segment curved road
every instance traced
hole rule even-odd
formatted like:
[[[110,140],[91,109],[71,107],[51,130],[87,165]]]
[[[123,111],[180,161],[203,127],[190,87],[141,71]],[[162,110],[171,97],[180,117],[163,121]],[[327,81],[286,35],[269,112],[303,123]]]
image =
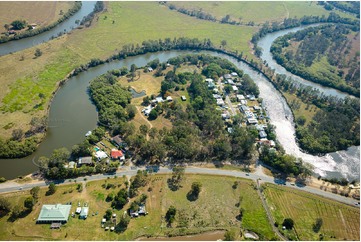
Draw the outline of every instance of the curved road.
[[[193,174],[204,174],[236,177],[254,180],[255,182],[259,180],[261,182],[276,183],[275,178],[266,175],[261,172],[257,171],[254,173],[248,173],[240,171],[232,170],[225,170],[208,168],[194,167],[185,167],[185,172]],[[346,204],[355,206],[356,200],[352,198],[339,195],[328,192],[318,189],[306,186],[292,186],[290,182],[286,182],[285,186],[319,195],[328,198],[341,202]],[[26,184],[20,184],[13,182],[7,182],[0,184],[0,193],[31,189],[36,186],[46,186],[52,181],[43,181],[39,182]],[[132,169],[128,168],[123,168],[119,171],[113,174],[101,174],[83,177],[79,177],[75,180],[83,181],[86,177],[87,181],[98,180],[106,179],[108,177],[121,176],[125,175],[128,176],[132,176],[136,175],[137,170],[143,170],[146,168],[138,168]],[[172,172],[172,168],[161,167],[157,173],[164,174]],[[67,184],[72,183],[75,179],[67,179],[62,181],[55,181],[55,183],[60,184]]]

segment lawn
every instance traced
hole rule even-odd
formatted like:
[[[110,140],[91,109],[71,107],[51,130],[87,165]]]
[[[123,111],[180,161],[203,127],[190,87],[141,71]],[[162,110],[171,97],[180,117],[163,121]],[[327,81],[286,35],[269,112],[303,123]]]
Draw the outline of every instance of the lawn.
[[[240,210],[236,205],[239,201],[239,196],[242,195],[241,207],[245,208],[242,227],[260,234],[262,238],[269,240],[274,236],[259,198],[253,187],[252,181],[227,177],[200,175],[186,175],[182,188],[177,191],[172,191],[168,188],[167,180],[171,175],[150,175],[150,181],[146,187],[142,188],[139,194],[147,193],[146,209],[150,213],[146,216],[130,220],[128,228],[124,233],[119,234],[103,230],[100,225],[100,220],[111,204],[104,201],[108,194],[115,193],[122,187],[124,182],[123,178],[112,178],[105,180],[88,182],[81,194],[76,189],[76,184],[59,186],[55,194],[50,196],[44,195],[47,188],[41,189],[39,202],[28,216],[19,219],[14,222],[7,221],[8,215],[0,218],[0,240],[133,240],[141,236],[151,236],[178,235],[188,233],[197,233],[217,229],[234,229],[239,230],[241,223],[236,218]],[[69,222],[58,230],[50,230],[48,225],[36,225],[35,221],[43,204],[61,203],[72,202],[72,212],[76,207],[78,202],[88,202],[90,209],[88,218],[84,220],[70,217]],[[202,185],[202,190],[197,200],[191,202],[186,197],[193,181],[200,181]],[[163,217],[171,204],[177,208],[176,220],[172,227],[166,227]],[[12,204],[22,204],[25,198],[30,195],[28,191],[22,191],[5,195],[9,198]],[[100,186],[105,183],[112,183],[116,187],[107,189]],[[231,188],[236,180],[239,184],[236,189]],[[124,210],[114,211],[119,216],[123,214]],[[187,223],[187,228],[181,226]],[[124,208],[128,209],[129,203]],[[97,211],[98,215],[92,216]]]
[[[304,192],[278,186],[271,184],[267,184],[264,192],[266,196],[267,202],[276,221],[280,224],[282,224],[284,218],[292,218],[294,221],[296,234],[298,235],[299,240],[320,240],[319,234],[323,234],[325,240],[350,240],[359,241],[360,237],[360,219],[360,209],[346,205],[311,194]],[[321,218],[323,222],[319,232],[314,232],[312,228],[317,218]],[[295,232],[287,233],[285,233],[295,237]]]
[[[297,1],[282,1],[262,2],[258,1],[254,2],[250,1],[238,2],[227,1],[205,2],[198,1],[194,2],[189,2],[184,1],[180,2],[172,2],[171,4],[191,10],[198,10],[202,9],[202,11],[210,14],[220,20],[227,15],[230,15],[232,21],[233,20],[239,22],[241,17],[241,22],[246,24],[251,21],[254,21],[256,25],[265,23],[267,21],[271,22],[275,21],[279,22],[288,17],[295,17],[299,18],[305,15],[316,15],[320,16],[323,15],[328,16],[330,12],[326,10],[315,2]],[[345,14],[337,10],[335,12],[343,16],[352,17],[351,15]]]

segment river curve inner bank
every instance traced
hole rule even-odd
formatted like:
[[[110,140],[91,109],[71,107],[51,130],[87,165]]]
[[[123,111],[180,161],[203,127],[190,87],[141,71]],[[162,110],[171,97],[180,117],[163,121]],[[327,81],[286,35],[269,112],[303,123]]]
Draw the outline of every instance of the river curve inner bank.
[[[126,66],[129,68],[133,63],[139,66],[143,66],[150,61],[157,58],[162,62],[178,55],[192,53],[205,53],[221,57],[229,60],[251,77],[256,82],[260,89],[262,98],[271,118],[271,123],[276,126],[276,132],[279,140],[284,147],[286,152],[297,156],[314,165],[318,174],[336,177],[341,177],[345,173],[348,179],[358,178],[359,174],[359,147],[352,147],[347,151],[340,151],[321,157],[314,156],[303,153],[299,148],[295,140],[294,124],[292,119],[285,119],[285,116],[292,116],[292,113],[285,100],[282,96],[267,79],[244,62],[240,62],[236,59],[225,54],[208,51],[167,51],[169,52],[149,53],[141,56],[129,57],[120,61],[115,61],[98,66],[69,79],[69,80],[56,94],[50,109],[48,134],[35,153],[30,156],[20,159],[9,159],[0,160],[4,169],[0,170],[0,175],[8,179],[33,172],[37,170],[36,161],[40,156],[49,155],[53,149],[64,147],[71,148],[71,146],[82,141],[87,130],[95,128],[97,120],[97,114],[95,108],[91,103],[86,90],[90,80],[110,70]]]

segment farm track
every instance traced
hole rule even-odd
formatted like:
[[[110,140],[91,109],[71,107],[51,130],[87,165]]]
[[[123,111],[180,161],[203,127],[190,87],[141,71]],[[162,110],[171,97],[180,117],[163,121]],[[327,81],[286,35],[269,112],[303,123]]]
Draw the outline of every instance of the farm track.
[[[261,192],[260,187],[259,180],[257,180],[257,192],[262,202],[262,204],[266,212],[268,219],[273,231],[278,235],[278,237],[285,241],[288,241],[288,239],[282,235],[278,229],[278,228],[275,227],[275,222],[272,216],[266,201],[265,200],[263,193]]]

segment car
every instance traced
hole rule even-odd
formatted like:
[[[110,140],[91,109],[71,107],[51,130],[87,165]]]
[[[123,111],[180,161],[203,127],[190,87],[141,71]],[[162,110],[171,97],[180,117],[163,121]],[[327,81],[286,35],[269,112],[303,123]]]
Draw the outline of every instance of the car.
[[[19,187],[19,190],[22,190],[23,188],[24,187]]]
[[[290,185],[295,186],[295,183],[290,183]]]
[[[250,174],[248,173],[246,173],[246,176],[250,176]]]

